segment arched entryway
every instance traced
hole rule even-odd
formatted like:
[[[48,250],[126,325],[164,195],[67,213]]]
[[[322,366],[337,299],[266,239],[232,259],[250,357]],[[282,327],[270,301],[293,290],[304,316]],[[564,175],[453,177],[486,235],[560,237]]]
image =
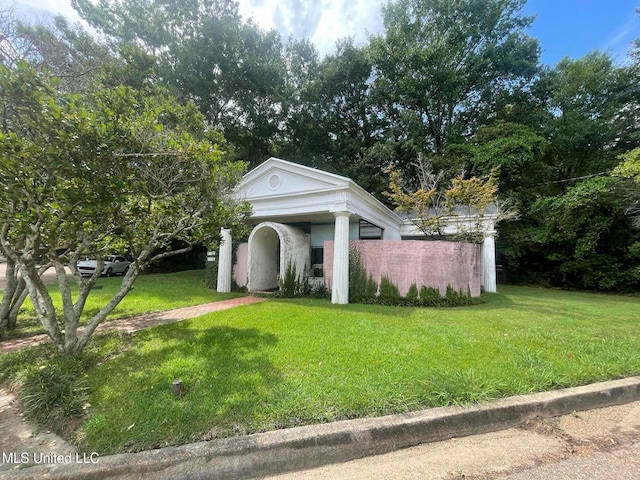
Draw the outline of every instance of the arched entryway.
[[[266,291],[279,288],[280,275],[284,273],[289,265],[295,266],[297,278],[302,279],[306,270],[310,264],[310,244],[309,237],[299,228],[272,222],[264,222],[254,228],[248,240],[248,291]]]

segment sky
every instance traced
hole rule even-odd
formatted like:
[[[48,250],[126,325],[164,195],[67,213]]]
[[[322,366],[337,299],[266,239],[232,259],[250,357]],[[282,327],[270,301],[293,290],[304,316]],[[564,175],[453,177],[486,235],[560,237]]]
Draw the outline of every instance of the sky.
[[[528,34],[539,39],[542,51],[541,62],[553,66],[565,56],[577,59],[594,50],[610,51],[618,63],[624,63],[632,40],[640,37],[640,16],[634,13],[636,8],[640,7],[640,0],[528,0],[523,13],[537,17]],[[257,24],[266,29],[276,28],[285,39],[291,36],[299,38],[309,37],[322,54],[333,53],[336,39],[352,36],[358,44],[364,43],[369,35],[381,33],[383,29],[380,11],[383,0],[239,0],[241,13],[246,17],[252,17]],[[60,13],[74,21],[79,18],[70,5],[70,0],[0,0],[1,5],[14,5],[18,14],[43,19]]]

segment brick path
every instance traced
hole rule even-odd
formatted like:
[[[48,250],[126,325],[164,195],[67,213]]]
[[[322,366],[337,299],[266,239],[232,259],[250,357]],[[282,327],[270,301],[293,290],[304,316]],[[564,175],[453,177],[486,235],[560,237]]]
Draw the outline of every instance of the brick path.
[[[149,313],[127,318],[110,321],[100,324],[95,331],[100,332],[117,330],[130,333],[154,326],[197,317],[213,312],[229,309],[238,306],[260,302],[266,299],[249,296],[239,298],[215,302],[161,312]],[[27,346],[40,344],[48,340],[48,335],[42,334],[29,337],[4,341],[0,343],[0,353],[6,353]]]

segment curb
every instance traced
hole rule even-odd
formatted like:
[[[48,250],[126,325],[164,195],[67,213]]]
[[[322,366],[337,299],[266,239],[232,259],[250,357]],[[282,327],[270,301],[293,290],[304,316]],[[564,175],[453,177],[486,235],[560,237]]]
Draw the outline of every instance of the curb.
[[[160,479],[179,478],[192,480],[209,478],[224,479],[246,479],[302,470],[388,452],[416,445],[511,428],[536,417],[552,417],[579,411],[624,404],[640,400],[640,376],[549,392],[512,397],[485,404],[466,407],[442,407],[410,413],[308,426],[153,450],[101,457],[96,464],[70,464],[44,465],[11,472],[9,477],[17,479],[40,478],[73,480],[90,479],[132,479],[153,477]]]

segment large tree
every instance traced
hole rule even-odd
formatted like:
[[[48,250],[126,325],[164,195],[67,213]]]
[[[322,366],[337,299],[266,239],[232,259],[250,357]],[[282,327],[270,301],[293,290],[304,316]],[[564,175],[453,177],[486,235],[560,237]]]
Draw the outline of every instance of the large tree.
[[[547,162],[554,171],[555,178],[559,180],[595,174],[609,171],[617,164],[616,155],[622,153],[617,144],[628,139],[623,124],[633,119],[620,116],[620,112],[626,112],[625,104],[630,100],[624,92],[629,86],[630,77],[621,74],[622,70],[616,66],[608,54],[596,51],[576,60],[565,58],[541,77],[540,82],[546,85],[549,94],[547,107],[552,115],[543,126],[543,133],[549,140],[546,152]]]
[[[626,180],[608,176],[585,179],[569,187],[564,194],[539,199],[532,207],[532,214],[538,221],[538,226],[529,230],[531,242],[529,256],[543,262],[539,271],[529,273],[539,276],[538,280],[543,280],[557,286],[609,290],[635,291],[640,285],[640,233],[631,227],[632,218],[629,214],[629,207],[638,201],[638,191]]]
[[[73,5],[90,24],[108,36],[119,49],[135,47],[157,58],[156,72],[159,80],[172,87],[185,99],[195,102],[211,125],[223,131],[226,138],[236,147],[236,157],[256,165],[271,155],[286,113],[286,56],[279,34],[275,31],[264,31],[250,21],[244,21],[238,11],[237,1],[229,0],[137,0],[133,1],[113,0],[102,0],[96,4],[89,0],[73,0]]]
[[[326,56],[315,68],[314,75],[307,77],[299,90],[298,108],[290,112],[285,141],[279,151],[286,158],[347,176],[372,193],[380,193],[387,186],[382,173],[384,168],[372,149],[382,137],[381,126],[386,123],[377,113],[370,95],[372,67],[366,48],[356,46],[350,38],[337,41],[335,53]]]
[[[438,163],[452,141],[470,134],[476,122],[489,116],[494,106],[494,100],[499,92],[512,89],[530,80],[536,74],[539,49],[537,40],[526,35],[525,30],[532,22],[532,18],[523,16],[521,12],[525,0],[462,0],[454,2],[447,0],[396,0],[383,8],[384,34],[371,39],[371,53],[375,68],[374,87],[376,98],[396,127],[389,132],[393,141],[407,144],[408,158],[415,158],[415,152],[424,152],[440,168]]]
[[[529,166],[534,168],[527,175],[525,164],[510,173],[510,182],[515,179],[520,186],[515,192],[523,207],[521,221],[503,226],[498,247],[512,280],[551,282],[555,284],[604,289],[624,289],[638,283],[632,274],[637,268],[637,233],[630,229],[630,215],[638,201],[629,182],[606,178],[619,161],[618,155],[637,146],[638,104],[637,72],[634,65],[617,66],[608,54],[595,51],[579,59],[564,58],[553,68],[546,69],[539,77],[525,102],[512,109],[518,113],[513,118],[528,124],[526,128],[544,141]],[[495,144],[508,146],[508,136],[502,136]],[[506,150],[501,157],[506,160],[511,156]],[[501,114],[510,118],[506,107]],[[516,153],[513,144],[508,150]],[[520,160],[527,158],[523,151]]]
[[[19,270],[26,284],[39,320],[61,354],[74,355],[82,351],[96,328],[131,289],[136,278],[152,261],[189,250],[197,243],[212,243],[217,240],[221,226],[240,226],[247,206],[235,204],[230,194],[242,174],[245,164],[230,161],[218,147],[220,136],[206,127],[194,104],[182,106],[161,90],[152,95],[121,87],[82,95],[60,94],[51,86],[56,80],[36,71],[25,62],[19,62],[15,68],[0,67],[0,105],[5,112],[4,127],[0,134],[0,242],[4,253]],[[134,259],[116,295],[79,330],[79,324],[86,300],[102,269],[103,258],[115,249],[127,251]],[[42,259],[55,267],[62,300],[62,315],[58,316],[50,294],[38,275],[38,263]],[[87,255],[98,259],[98,266],[93,276],[83,279],[76,263]],[[69,265],[79,292],[73,295],[64,264]],[[179,250],[165,249],[175,240],[185,246]]]

